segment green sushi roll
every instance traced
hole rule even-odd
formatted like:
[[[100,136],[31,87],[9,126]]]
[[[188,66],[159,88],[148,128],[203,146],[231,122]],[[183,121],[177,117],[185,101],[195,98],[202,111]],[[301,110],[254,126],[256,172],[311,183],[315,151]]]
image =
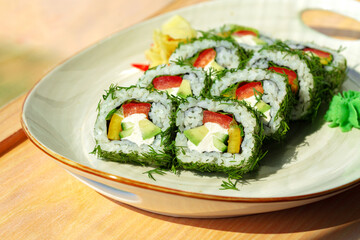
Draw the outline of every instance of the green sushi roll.
[[[211,172],[224,173],[233,178],[239,178],[245,173],[254,169],[262,156],[261,149],[262,141],[264,137],[262,125],[256,113],[249,107],[239,102],[223,101],[206,98],[187,98],[184,102],[179,105],[176,117],[176,123],[178,130],[175,141],[176,156],[179,166],[184,169],[200,171],[201,172]]]
[[[272,44],[275,40],[265,35],[254,28],[239,25],[235,24],[226,24],[222,26],[217,28],[215,28],[210,30],[202,33],[204,37],[209,37],[214,35],[226,38],[230,38],[234,40],[240,47],[246,50],[250,51],[262,48],[265,44],[266,45]]]
[[[201,69],[195,68],[190,66],[182,65],[171,64],[169,65],[160,65],[155,68],[146,71],[144,75],[140,78],[137,84],[138,86],[147,88],[154,89],[161,91],[167,91],[170,95],[177,96],[183,98],[190,96],[198,96],[203,95],[206,91],[209,85],[207,76],[205,72]]]
[[[301,51],[308,56],[315,59],[319,60],[324,71],[324,82],[323,82],[325,93],[324,91],[324,95],[327,100],[330,100],[333,95],[339,92],[343,82],[345,81],[346,75],[347,63],[345,57],[339,53],[340,52],[329,48],[320,46],[316,44],[312,43],[303,43],[291,41],[285,41],[285,43],[289,45],[290,48]]]
[[[248,57],[246,54],[244,49],[238,47],[236,43],[231,39],[225,39],[217,36],[213,36],[210,38],[199,38],[185,44],[180,44],[179,46],[170,57],[169,61],[172,62],[178,62],[178,63],[191,65],[197,68],[201,68],[208,72],[211,69],[217,71],[225,69],[235,69],[241,66],[241,65]]]
[[[289,129],[288,124],[290,118],[290,114],[295,101],[295,99],[290,86],[286,77],[273,72],[260,69],[244,69],[242,70],[237,70],[224,72],[215,79],[214,79],[210,90],[210,94],[215,97],[223,97],[229,99],[238,100],[243,102],[256,110],[260,113],[260,118],[263,124],[265,135],[269,138],[280,140],[284,138],[287,131]]]
[[[287,45],[277,41],[275,44],[263,47],[261,50],[253,52],[253,56],[249,59],[246,65],[247,67],[265,69],[282,74],[287,77],[296,100],[296,102],[291,113],[290,120],[304,120],[313,119],[316,115],[322,99],[323,93],[327,87],[323,85],[324,79],[323,69],[319,61],[316,59],[309,58],[300,51],[291,49]]]
[[[171,147],[174,137],[174,112],[172,99],[164,92],[150,91],[146,89],[132,86],[127,88],[116,86],[111,86],[104,96],[102,101],[98,104],[98,114],[94,128],[94,136],[96,143],[94,151],[98,157],[105,160],[142,165],[147,165],[157,167],[170,168],[173,163],[172,149]]]

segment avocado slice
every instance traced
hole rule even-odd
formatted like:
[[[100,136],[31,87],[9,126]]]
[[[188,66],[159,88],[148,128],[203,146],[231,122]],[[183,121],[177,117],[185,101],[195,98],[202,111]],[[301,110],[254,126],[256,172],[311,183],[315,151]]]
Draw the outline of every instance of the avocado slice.
[[[261,100],[257,102],[255,106],[257,110],[263,113],[268,112],[266,111],[270,110],[271,106],[263,101]]]
[[[122,122],[121,125],[122,129],[125,130],[131,128],[135,127],[134,126],[134,123],[130,122]]]
[[[218,71],[220,71],[224,69],[225,68],[220,65],[215,61],[213,61],[210,65],[212,68]]]
[[[267,43],[259,38],[260,37],[253,37],[254,42],[258,45],[267,45]]]
[[[223,133],[219,132],[215,132],[214,134],[213,132],[213,136],[217,138],[222,142],[224,143],[228,138],[228,134]]]
[[[204,125],[202,126],[191,129],[186,130],[185,129],[184,134],[194,145],[198,146],[198,145],[207,134],[208,134],[209,131]]]
[[[213,141],[214,147],[216,147],[219,151],[223,152],[227,150],[227,146],[218,138],[215,136],[213,136]]]
[[[139,126],[142,136],[143,140],[145,140],[153,137],[161,132],[161,129],[151,122],[151,121],[147,119],[143,119],[139,121]]]
[[[190,85],[190,81],[185,79],[183,79],[179,88],[177,95],[183,98],[185,98],[192,95],[191,87]]]
[[[237,83],[228,88],[224,90],[221,94],[221,96],[226,97],[233,99],[237,98],[236,97],[236,91],[239,85],[239,83]]]
[[[125,130],[124,130],[119,133],[120,138],[124,138],[130,136],[133,132],[133,128],[129,128]]]

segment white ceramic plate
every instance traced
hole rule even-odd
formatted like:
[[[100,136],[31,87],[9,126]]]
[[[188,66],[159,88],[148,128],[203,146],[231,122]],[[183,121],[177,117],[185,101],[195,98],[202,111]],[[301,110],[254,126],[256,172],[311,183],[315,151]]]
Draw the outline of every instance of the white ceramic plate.
[[[168,215],[194,217],[220,217],[259,213],[294,207],[316,201],[331,196],[354,186],[360,182],[360,150],[358,142],[360,138],[360,131],[356,129],[344,134],[338,129],[330,129],[323,119],[324,110],[313,124],[301,123],[291,126],[291,131],[285,143],[274,145],[265,159],[261,161],[259,170],[238,183],[239,191],[231,190],[220,190],[220,185],[224,179],[219,176],[195,174],[184,170],[179,176],[171,173],[164,175],[155,175],[156,182],[143,173],[151,168],[102,161],[89,154],[94,146],[92,134],[97,104],[105,90],[112,83],[128,86],[135,83],[141,72],[130,68],[131,63],[145,62],[144,52],[152,43],[152,31],[173,15],[178,14],[189,20],[196,29],[206,30],[227,23],[234,23],[254,27],[267,34],[279,38],[306,41],[315,41],[319,44],[334,48],[347,47],[343,53],[347,58],[350,69],[348,78],[344,85],[344,89],[360,90],[360,82],[358,60],[360,56],[360,41],[342,41],[330,38],[306,27],[300,20],[300,13],[306,9],[329,9],[360,20],[360,16],[355,13],[360,12],[359,2],[351,1],[292,1],[288,0],[262,1],[217,1],[196,5],[154,18],[113,35],[80,53],[56,68],[37,84],[29,94],[24,104],[22,119],[24,128],[31,141],[60,163],[73,175],[94,189],[112,198],[146,210]]]

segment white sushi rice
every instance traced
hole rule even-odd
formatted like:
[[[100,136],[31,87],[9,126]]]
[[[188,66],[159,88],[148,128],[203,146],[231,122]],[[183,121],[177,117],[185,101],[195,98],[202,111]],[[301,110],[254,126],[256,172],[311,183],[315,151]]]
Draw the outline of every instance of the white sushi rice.
[[[201,39],[187,44],[180,45],[170,57],[169,62],[173,62],[182,59],[188,59],[194,56],[199,52],[206,49],[214,48],[216,52],[216,57],[215,61],[220,65],[225,68],[230,69],[239,67],[240,62],[240,58],[238,55],[238,50],[236,46],[232,42],[224,40]]]
[[[188,66],[182,66],[174,64],[169,65],[160,65],[153,69],[146,71],[144,75],[140,78],[137,84],[140,87],[147,87],[152,83],[153,79],[159,76],[172,76],[183,75],[183,79],[189,80],[191,89],[194,96],[199,96],[205,85],[205,80],[206,76],[204,71],[201,69],[195,68]]]
[[[218,102],[208,99],[198,100],[194,98],[189,98],[187,103],[180,104],[178,113],[177,114],[176,124],[179,129],[179,131],[176,136],[175,143],[176,147],[181,147],[184,151],[178,151],[177,157],[181,162],[188,163],[193,163],[198,162],[202,163],[215,164],[227,167],[243,165],[247,164],[249,159],[252,155],[252,152],[255,145],[256,139],[254,135],[258,128],[257,121],[255,115],[244,106],[239,103],[234,104],[232,101]],[[188,147],[188,140],[183,133],[184,130],[196,127],[203,125],[202,121],[203,119],[203,109],[215,112],[222,111],[233,114],[236,121],[242,125],[245,135],[241,144],[241,153],[237,154],[214,152],[199,152],[195,150],[190,150]]]
[[[268,135],[275,133],[280,127],[280,124],[283,119],[282,116],[278,115],[277,114],[287,94],[286,87],[287,89],[287,80],[284,76],[268,71],[260,69],[246,69],[242,70],[239,70],[235,72],[227,72],[222,78],[215,81],[210,90],[211,96],[220,96],[223,91],[231,86],[236,83],[243,81],[253,82],[254,81],[261,81],[263,86],[264,92],[262,96],[263,101],[271,106],[270,110],[270,114],[271,118],[269,122],[263,121],[265,134]]]
[[[110,152],[121,152],[125,153],[138,152],[148,152],[150,149],[149,145],[143,144],[139,146],[135,143],[127,140],[114,140],[110,141],[107,137],[107,122],[105,118],[110,111],[122,105],[125,101],[134,100],[151,103],[151,108],[149,114],[149,120],[150,120],[163,131],[170,127],[170,119],[172,103],[167,97],[166,93],[150,92],[148,90],[140,88],[131,88],[129,89],[120,89],[114,93],[114,99],[110,96],[105,100],[100,103],[100,108],[94,129],[94,137],[97,143],[101,148],[102,150]],[[156,135],[154,141],[150,146],[155,150],[159,151],[163,149],[161,145],[161,135]]]
[[[310,109],[312,99],[311,98],[311,93],[315,86],[313,75],[311,74],[310,70],[305,61],[300,59],[298,55],[294,55],[284,51],[263,50],[255,52],[251,59],[247,62],[247,67],[266,69],[269,67],[269,61],[270,61],[277,65],[287,67],[291,70],[296,71],[298,79],[299,85],[298,99],[297,103],[294,107],[291,114],[291,119],[296,120],[300,119],[306,115]]]

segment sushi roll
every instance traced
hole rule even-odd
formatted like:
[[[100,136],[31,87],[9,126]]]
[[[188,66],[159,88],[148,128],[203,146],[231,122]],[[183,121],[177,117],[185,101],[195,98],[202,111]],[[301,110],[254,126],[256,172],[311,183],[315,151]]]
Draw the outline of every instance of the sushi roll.
[[[292,91],[295,96],[296,102],[291,113],[290,120],[306,120],[314,118],[320,105],[323,88],[322,84],[323,80],[323,72],[321,64],[316,60],[308,58],[301,52],[292,50],[286,45],[280,42],[278,42],[270,46],[266,46],[259,51],[255,51],[252,57],[247,62],[246,66],[250,68],[256,68],[265,69],[282,74],[287,77]]]
[[[347,63],[345,57],[338,52],[332,49],[320,46],[313,43],[302,43],[291,41],[285,41],[285,43],[289,45],[290,48],[302,51],[308,56],[315,58],[318,58],[324,70],[324,84],[323,84],[326,88],[327,92],[325,93],[328,99],[329,99],[340,90],[342,84],[345,80],[346,75]]]
[[[202,33],[204,37],[205,36],[217,35],[218,36],[227,38],[228,37],[232,38],[238,45],[246,50],[256,50],[261,48],[265,45],[268,45],[273,43],[275,40],[259,32],[257,29],[238,25],[234,24],[226,24],[221,27],[210,30]]]
[[[291,88],[286,77],[276,73],[260,69],[242,69],[244,70],[229,71],[218,77],[214,80],[209,93],[213,96],[222,97],[243,101],[251,107],[258,111],[261,116],[260,118],[263,124],[265,135],[270,138],[281,140],[285,135],[288,129],[288,124],[292,108],[295,100],[291,90]]]
[[[189,66],[182,66],[174,64],[169,65],[160,65],[153,69],[146,71],[144,75],[140,78],[137,84],[139,87],[143,87],[147,88],[154,89],[161,91],[167,91],[170,95],[177,96],[184,98],[191,96],[200,96],[206,89],[208,84],[207,81],[207,77],[205,73],[202,69],[197,69],[193,67]]]
[[[209,71],[211,69],[218,71],[225,69],[231,69],[238,68],[244,59],[245,60],[247,57],[245,51],[237,46],[233,41],[214,36],[211,38],[200,38],[193,41],[185,44],[181,44],[170,57],[169,61],[172,62],[178,62],[178,63],[191,65],[197,68],[202,68],[206,71]]]
[[[95,152],[99,158],[106,160],[167,168],[172,166],[173,160],[170,147],[174,136],[174,120],[173,122],[174,111],[172,102],[167,93],[163,92],[152,91],[134,86],[127,88],[116,86],[111,86],[104,96],[102,101],[98,104],[98,114],[94,129],[94,136],[96,143]]]
[[[179,105],[176,117],[176,124],[178,131],[175,141],[175,150],[178,163],[181,168],[205,172],[221,172],[227,174],[232,178],[239,178],[243,174],[252,170],[257,164],[261,157],[261,145],[264,137],[262,126],[256,113],[250,108],[240,102],[222,101],[205,98],[193,98],[191,97]]]

